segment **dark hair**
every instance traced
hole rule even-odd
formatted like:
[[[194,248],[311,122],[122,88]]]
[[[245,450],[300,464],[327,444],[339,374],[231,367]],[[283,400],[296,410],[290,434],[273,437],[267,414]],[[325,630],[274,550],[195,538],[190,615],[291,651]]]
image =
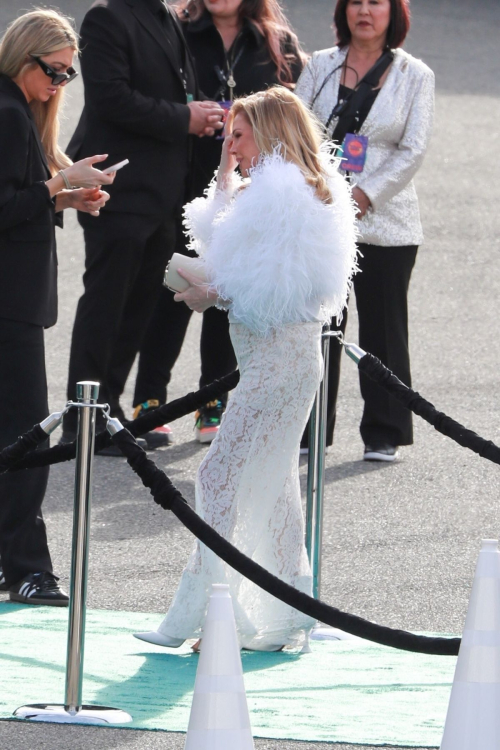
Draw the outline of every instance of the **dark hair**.
[[[239,10],[239,16],[241,21],[247,18],[253,22],[263,36],[270,55],[277,68],[277,77],[281,84],[289,86],[293,83],[292,66],[295,61],[305,63],[307,59],[302,51],[297,37],[291,28],[278,0],[242,0]],[[202,0],[179,0],[173,5],[181,21],[188,18],[194,21],[198,19],[207,8]],[[289,54],[285,51],[284,47],[297,49],[296,54]]]
[[[390,21],[386,38],[386,46],[392,49],[402,46],[410,27],[410,0],[390,0],[391,8]],[[346,10],[349,0],[338,0],[334,12],[334,23],[337,35],[337,43],[340,48],[347,46],[351,39],[351,33],[347,23]]]

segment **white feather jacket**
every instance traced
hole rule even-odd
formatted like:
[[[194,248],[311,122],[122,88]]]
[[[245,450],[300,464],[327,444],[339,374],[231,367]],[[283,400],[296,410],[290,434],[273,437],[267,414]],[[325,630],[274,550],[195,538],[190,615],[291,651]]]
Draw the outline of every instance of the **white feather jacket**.
[[[190,241],[189,247],[205,259],[207,277],[222,299],[229,301],[231,319],[244,324],[254,331],[265,335],[288,324],[315,319],[327,322],[333,316],[340,316],[346,302],[357,258],[355,216],[349,189],[344,179],[337,171],[337,164],[326,153],[322,156],[333,203],[328,205],[320,201],[305,180],[299,168],[276,154],[262,158],[252,171],[250,181],[243,181],[236,174],[226,191],[217,190],[214,180],[203,198],[198,198],[186,205],[184,222]]]

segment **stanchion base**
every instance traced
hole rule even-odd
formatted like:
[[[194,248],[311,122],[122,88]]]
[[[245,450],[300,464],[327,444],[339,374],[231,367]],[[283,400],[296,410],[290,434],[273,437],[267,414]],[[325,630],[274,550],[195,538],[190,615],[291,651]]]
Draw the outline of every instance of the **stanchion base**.
[[[64,705],[51,704],[34,704],[20,707],[12,714],[16,718],[44,722],[96,725],[105,725],[124,724],[132,721],[132,717],[126,712],[116,708],[91,705],[83,705],[79,711],[75,712],[71,712],[66,709]]]

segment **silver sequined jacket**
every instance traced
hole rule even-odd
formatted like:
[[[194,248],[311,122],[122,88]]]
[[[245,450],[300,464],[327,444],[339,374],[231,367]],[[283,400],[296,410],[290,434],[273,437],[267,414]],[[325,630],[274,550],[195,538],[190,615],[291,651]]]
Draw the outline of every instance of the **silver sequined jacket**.
[[[423,239],[418,203],[413,177],[422,163],[431,133],[434,108],[434,74],[425,64],[401,49],[397,49],[387,77],[368,115],[359,132],[369,138],[365,167],[362,173],[352,175],[352,184],[360,187],[370,199],[372,207],[358,224],[361,242],[382,246],[419,245]],[[295,92],[325,124],[337,102],[342,66],[348,50],[335,47],[314,53],[298,81]],[[326,77],[335,70],[314,103],[314,99]],[[329,136],[337,125],[337,118],[333,118]]]

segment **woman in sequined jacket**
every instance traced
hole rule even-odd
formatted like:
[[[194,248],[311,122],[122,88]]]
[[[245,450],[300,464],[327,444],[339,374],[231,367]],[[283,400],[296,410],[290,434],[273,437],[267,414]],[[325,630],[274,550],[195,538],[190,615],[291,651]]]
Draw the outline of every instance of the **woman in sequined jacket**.
[[[334,18],[338,39],[337,46],[314,53],[297,84],[296,92],[328,128],[328,135],[332,136],[338,121],[334,109],[350,98],[362,79],[386,50],[393,50],[393,60],[357,111],[353,133],[367,138],[365,162],[361,172],[345,172],[353,188],[353,197],[357,205],[361,272],[355,276],[354,283],[359,319],[359,343],[361,348],[374,354],[406,384],[411,385],[408,337],[407,292],[418,248],[423,239],[418,203],[413,178],[423,161],[431,133],[434,104],[434,75],[426,65],[400,48],[409,29],[409,0],[337,0]],[[365,406],[359,430],[365,446],[364,460],[392,461],[398,456],[398,446],[411,444],[413,440],[411,413],[362,375],[359,382]],[[327,445],[332,444],[339,377],[341,348],[333,345],[330,358]],[[301,448],[306,451],[308,437],[305,433]],[[340,326],[345,329],[347,315]]]

